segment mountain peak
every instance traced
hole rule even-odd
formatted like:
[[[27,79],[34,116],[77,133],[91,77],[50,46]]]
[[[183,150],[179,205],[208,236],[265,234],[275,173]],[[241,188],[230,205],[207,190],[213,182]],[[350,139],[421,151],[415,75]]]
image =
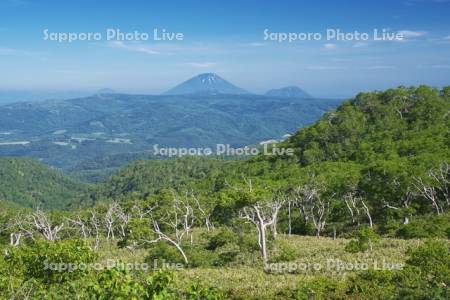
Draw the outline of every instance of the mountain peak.
[[[282,88],[269,90],[265,95],[268,96],[280,97],[293,98],[314,98],[306,92],[300,88],[296,86],[288,86]]]
[[[248,92],[236,86],[222,78],[218,75],[214,73],[203,73],[189,79],[166,92],[164,94],[168,95],[191,94],[247,94]]]

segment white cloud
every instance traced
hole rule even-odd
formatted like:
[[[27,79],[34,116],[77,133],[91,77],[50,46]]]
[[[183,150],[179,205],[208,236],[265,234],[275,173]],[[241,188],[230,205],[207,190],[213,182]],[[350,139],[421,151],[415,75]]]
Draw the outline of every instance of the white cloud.
[[[338,66],[309,66],[305,68],[309,70],[341,70],[346,69],[346,67]]]
[[[354,43],[352,47],[357,48],[359,48],[364,47],[368,45],[368,43],[362,42],[357,42],[355,43]]]
[[[47,54],[48,53],[44,52],[28,50],[17,49],[4,47],[0,47],[0,55],[10,55],[14,54],[27,55],[38,55],[42,56]]]
[[[216,66],[217,64],[213,62],[189,62],[185,64],[187,65],[196,68],[208,68]]]
[[[162,53],[151,48],[145,45],[128,45],[120,41],[109,42],[109,46],[113,48],[125,49],[126,50],[152,55],[162,54]]]
[[[427,33],[426,31],[421,31],[405,30],[401,30],[396,33],[403,35],[403,40],[413,39],[415,38],[419,38],[424,36],[428,34]]]
[[[433,69],[450,69],[450,65],[431,65],[430,67]]]
[[[326,49],[333,50],[331,49],[336,49],[337,47],[337,45],[332,43],[326,43],[328,44],[324,44],[324,48]]]
[[[370,66],[364,67],[361,69],[374,70],[391,69],[392,69],[396,68],[394,66],[382,65],[373,65],[375,66]]]
[[[254,42],[250,43],[244,44],[244,46],[253,47],[262,47],[266,45],[265,43],[259,42]]]

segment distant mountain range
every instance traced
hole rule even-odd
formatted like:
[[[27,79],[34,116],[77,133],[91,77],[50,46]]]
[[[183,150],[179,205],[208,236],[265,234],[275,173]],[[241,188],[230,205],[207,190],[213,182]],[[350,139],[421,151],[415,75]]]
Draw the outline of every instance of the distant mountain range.
[[[237,95],[242,94],[249,94],[249,92],[232,84],[214,73],[205,73],[194,77],[180,84],[175,87],[164,93],[164,95],[171,95],[194,94],[233,94]]]
[[[171,89],[161,94],[164,95],[193,95],[191,94],[202,95],[231,94],[234,95],[253,94],[252,93],[231,83],[214,73],[204,73],[193,77],[185,81]],[[18,90],[14,91],[0,90],[0,105],[21,102],[34,102],[48,100],[58,100],[75,98],[88,97],[92,95],[98,95],[119,94],[120,92],[110,88],[103,88],[96,91],[64,91],[56,92],[34,91],[24,91]],[[264,95],[272,97],[303,98],[314,98],[299,87],[291,86],[282,88],[270,90]]]
[[[162,94],[165,95],[175,95],[198,94],[208,95],[221,94],[232,94],[236,95],[249,94],[251,93],[233,84],[214,73],[204,73],[191,78]],[[270,90],[265,95],[271,97],[302,98],[314,98],[299,87],[293,86],[289,86],[283,88]]]
[[[93,179],[98,175],[97,171],[105,172],[119,167],[128,161],[139,158],[152,158],[152,147],[157,144],[163,147],[214,147],[218,144],[228,144],[234,147],[258,144],[262,141],[277,139],[315,121],[325,112],[336,107],[341,101],[300,97],[307,94],[291,87],[286,91],[282,89],[263,95],[251,94],[212,73],[206,73],[192,78],[170,90],[164,95],[136,95],[120,94],[110,89],[104,89],[91,96],[65,100],[16,103],[0,106],[0,156],[11,156],[32,157],[65,171],[88,172]]]
[[[314,98],[306,92],[300,88],[295,86],[289,86],[283,88],[270,90],[265,94],[266,96],[275,97],[300,98]]]

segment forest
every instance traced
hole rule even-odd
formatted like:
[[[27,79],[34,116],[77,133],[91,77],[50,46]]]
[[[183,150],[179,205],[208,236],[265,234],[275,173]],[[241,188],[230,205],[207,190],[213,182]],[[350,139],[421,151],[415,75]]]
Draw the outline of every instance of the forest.
[[[230,159],[187,156],[175,159],[134,161],[97,184],[80,183],[34,160],[18,158],[0,158],[0,250],[0,298],[5,299],[449,299],[450,291],[450,86],[439,89],[426,86],[399,88],[376,92],[361,93],[325,114],[316,122],[301,129],[275,147],[293,149],[294,155],[259,155],[243,159]]]

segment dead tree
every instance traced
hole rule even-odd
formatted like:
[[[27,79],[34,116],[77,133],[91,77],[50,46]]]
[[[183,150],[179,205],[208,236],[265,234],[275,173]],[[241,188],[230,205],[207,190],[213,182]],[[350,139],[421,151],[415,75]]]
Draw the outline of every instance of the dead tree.
[[[16,215],[6,226],[6,230],[10,232],[10,246],[19,246],[21,241],[25,238],[29,238],[34,240],[34,233],[33,224],[30,220],[30,216]]]
[[[322,231],[325,227],[326,223],[326,220],[329,208],[329,201],[330,200],[322,198],[318,193],[312,198],[312,200],[309,204],[309,212],[314,225],[316,229],[316,237],[318,237],[319,238]]]
[[[255,225],[257,230],[258,236],[258,242],[260,250],[261,255],[264,263],[267,263],[268,257],[267,252],[266,237],[266,233],[267,227],[271,226],[277,221],[277,217],[280,209],[282,205],[282,202],[278,200],[275,200],[268,203],[263,204],[259,203],[249,206],[245,207],[241,210],[239,214],[241,218]]]
[[[151,217],[152,220],[151,229],[156,236],[156,238],[152,240],[143,240],[142,243],[155,243],[162,240],[166,241],[175,247],[179,251],[183,258],[185,263],[188,264],[188,259],[183,249],[182,245],[183,237],[187,234],[186,229],[183,225],[183,220],[179,218],[177,210],[167,214],[165,218],[160,221],[158,221]],[[160,222],[166,225],[171,232],[163,232],[160,226]]]
[[[172,207],[177,216],[181,217],[181,225],[182,225],[186,235],[189,238],[191,246],[193,243],[193,237],[192,228],[195,221],[195,217],[193,208],[189,202],[189,195],[190,194],[186,193],[183,200],[177,193],[173,192],[173,198]]]
[[[208,231],[215,228],[211,221],[211,212],[206,210],[200,203],[200,202],[197,196],[192,192],[191,191],[191,196],[193,199],[196,205],[197,209],[200,213],[202,219],[204,223],[207,230]]]
[[[292,207],[294,202],[290,199],[287,200],[288,219],[288,235],[291,236],[292,232]]]
[[[394,206],[389,203],[386,201],[384,201],[384,206],[382,207],[394,210],[406,210],[406,213],[403,213],[403,224],[408,224],[410,220],[411,214],[409,211],[410,207],[410,205],[414,197],[414,194],[410,187],[407,187],[406,191],[402,197],[401,202],[401,207]],[[400,193],[401,189],[400,188],[401,183],[397,180],[393,181],[394,186],[396,186],[399,193]]]
[[[349,211],[352,219],[353,224],[357,223],[358,227],[360,225],[360,221],[359,220],[361,212],[360,210],[363,209],[368,219],[370,227],[373,228],[373,223],[369,208],[361,197],[357,196],[354,192],[349,192],[344,196],[344,200]]]
[[[304,186],[298,186],[298,187],[294,189],[294,195],[293,204],[299,208],[300,215],[304,218],[305,222],[308,222],[310,216],[306,209],[307,208],[307,204],[311,202],[314,196],[317,192],[316,189],[310,187],[310,186],[306,185]]]
[[[72,224],[73,226],[79,230],[81,236],[85,239],[87,239],[90,235],[90,230],[87,223],[79,216],[78,216],[74,219],[70,218],[66,218],[66,220]]]
[[[420,178],[416,177],[415,179],[414,177],[414,185],[417,191],[422,197],[431,202],[432,207],[433,207],[438,215],[439,215],[443,212],[443,208],[441,207],[435,187],[424,182],[422,178]]]
[[[319,190],[310,186],[307,185],[296,188],[294,192],[296,196],[296,205],[299,207],[300,213],[304,218],[305,222],[312,221],[316,230],[316,236],[319,237],[322,231],[326,225],[326,219],[328,214],[330,201],[327,199],[320,196]]]
[[[114,203],[109,204],[108,208],[104,217],[104,223],[106,230],[107,234],[107,238],[108,242],[111,239],[115,239],[114,229],[114,225],[116,221],[116,214],[119,208],[119,206],[116,202],[112,202]]]
[[[439,167],[435,169],[431,169],[428,173],[428,175],[431,179],[434,184],[434,185],[438,190],[444,199],[447,206],[450,206],[450,189],[449,185],[450,177],[450,166],[447,162],[443,162]]]
[[[97,215],[95,211],[93,210],[89,213],[91,213],[90,222],[90,226],[91,224],[93,231],[94,236],[95,234],[95,242],[93,248],[94,251],[98,250],[98,249],[100,242],[100,229],[99,231],[100,225],[100,221],[97,217]]]
[[[29,216],[29,220],[31,224],[37,232],[41,233],[44,238],[49,241],[54,241],[58,239],[58,233],[64,228],[64,222],[58,225],[54,225],[48,215],[39,209],[33,213]]]
[[[119,222],[120,231],[119,231],[123,239],[124,238],[125,238],[127,233],[126,233],[128,225],[132,217],[131,213],[125,211],[119,206],[118,206],[116,214],[120,223]]]

